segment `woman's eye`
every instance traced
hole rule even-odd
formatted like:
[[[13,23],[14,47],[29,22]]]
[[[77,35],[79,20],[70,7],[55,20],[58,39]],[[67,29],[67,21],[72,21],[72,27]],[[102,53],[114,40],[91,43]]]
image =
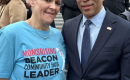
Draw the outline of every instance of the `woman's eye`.
[[[56,5],[61,5],[61,3],[60,2],[56,2]]]
[[[47,2],[51,2],[51,0],[44,0]]]

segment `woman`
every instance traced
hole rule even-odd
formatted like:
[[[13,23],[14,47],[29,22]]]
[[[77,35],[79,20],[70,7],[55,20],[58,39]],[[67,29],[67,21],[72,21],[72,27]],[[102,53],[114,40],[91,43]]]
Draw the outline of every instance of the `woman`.
[[[27,9],[28,9],[27,14],[27,19],[29,19],[31,17],[32,13],[30,2],[25,2],[27,1],[24,2]],[[54,19],[53,21],[50,25],[55,28],[56,28],[55,25]]]
[[[0,80],[47,80],[65,80],[64,70],[65,60],[65,54],[66,56],[64,41],[63,43],[63,38],[60,31],[55,28],[52,28],[50,25],[56,16],[59,11],[61,2],[61,0],[30,0],[30,3],[32,7],[32,15],[30,19],[26,21],[21,21],[7,26],[1,29],[0,34]]]
[[[13,23],[20,21],[28,19],[27,18],[27,11],[25,6],[23,2],[23,0],[0,0],[0,30],[3,26],[4,27],[12,23]]]

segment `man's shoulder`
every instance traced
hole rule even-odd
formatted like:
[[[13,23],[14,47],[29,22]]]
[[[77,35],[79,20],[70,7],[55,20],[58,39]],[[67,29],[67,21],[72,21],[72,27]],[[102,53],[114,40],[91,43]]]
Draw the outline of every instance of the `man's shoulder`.
[[[130,22],[120,17],[118,17],[117,20],[117,26],[118,24],[120,28],[125,29],[130,29]]]
[[[117,23],[116,22],[117,25],[125,27],[126,25],[129,29],[130,27],[130,22],[129,21],[124,19],[117,15],[115,15]]]
[[[130,28],[129,26],[130,24],[130,22],[124,19],[119,16],[114,14],[108,10],[107,9],[106,17],[105,15],[105,20],[110,21],[114,24],[117,26],[115,27],[121,28],[119,27],[123,28],[121,27],[128,28]]]

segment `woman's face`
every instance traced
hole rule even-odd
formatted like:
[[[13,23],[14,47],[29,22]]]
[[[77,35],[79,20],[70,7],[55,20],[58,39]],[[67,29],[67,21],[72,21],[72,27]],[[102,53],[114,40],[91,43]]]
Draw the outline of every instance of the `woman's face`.
[[[34,1],[32,5],[33,9],[33,13],[38,19],[38,20],[42,21],[42,23],[50,25],[56,16],[59,11],[61,2],[61,0],[32,0],[30,1]]]

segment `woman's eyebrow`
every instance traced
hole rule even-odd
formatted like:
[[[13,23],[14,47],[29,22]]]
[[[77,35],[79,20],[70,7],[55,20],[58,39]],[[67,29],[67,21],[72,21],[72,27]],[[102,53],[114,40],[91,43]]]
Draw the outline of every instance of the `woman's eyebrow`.
[[[60,0],[55,0],[58,1],[62,1]]]

